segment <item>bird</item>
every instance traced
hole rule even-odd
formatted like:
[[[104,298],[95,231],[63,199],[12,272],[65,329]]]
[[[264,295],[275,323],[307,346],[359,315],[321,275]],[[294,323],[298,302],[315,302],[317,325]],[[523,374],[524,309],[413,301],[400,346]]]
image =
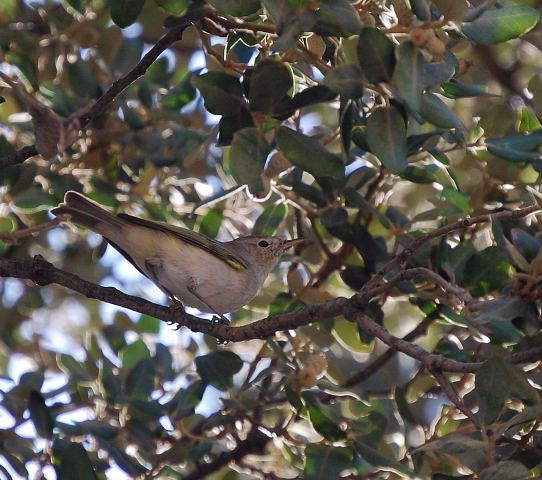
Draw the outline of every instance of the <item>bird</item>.
[[[195,308],[203,313],[213,313],[224,319],[224,314],[236,311],[250,302],[259,292],[269,274],[287,250],[305,242],[303,238],[287,240],[272,236],[246,236],[223,242],[185,228],[121,213],[115,214],[77,191],[69,191],[65,193],[64,201],[50,212],[56,216],[63,215],[67,221],[81,225],[101,235],[144,275],[156,284],[171,300],[174,305],[183,309],[187,306]]]

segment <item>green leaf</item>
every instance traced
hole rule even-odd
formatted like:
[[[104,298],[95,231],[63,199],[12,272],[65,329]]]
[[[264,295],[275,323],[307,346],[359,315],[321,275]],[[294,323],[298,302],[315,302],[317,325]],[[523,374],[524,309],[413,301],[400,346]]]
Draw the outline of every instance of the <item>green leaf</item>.
[[[230,153],[232,172],[237,181],[241,184],[246,184],[249,190],[253,195],[258,196],[265,194],[266,190],[262,175],[266,160],[270,150],[270,147],[265,137],[257,127],[249,127],[239,130],[234,134]]]
[[[440,196],[441,198],[450,202],[457,207],[460,212],[464,214],[467,214],[469,210],[469,197],[463,193],[451,187],[446,187],[441,191]]]
[[[211,113],[218,115],[232,115],[240,110],[242,103],[242,87],[238,78],[222,72],[213,71],[197,76],[192,77],[192,85],[198,89],[203,97],[206,109]]]
[[[333,227],[337,225],[343,224],[348,221],[348,215],[347,211],[343,208],[337,207],[339,208],[330,208],[325,211],[320,217],[320,221],[323,226],[328,227]]]
[[[462,31],[468,38],[477,43],[484,44],[493,44],[505,42],[509,40],[521,37],[535,26],[539,20],[540,15],[538,11],[525,5],[513,6],[486,11],[479,17],[471,23],[464,23],[462,26]]]
[[[269,59],[258,62],[250,77],[249,101],[251,110],[267,114],[277,113],[277,107],[287,96],[287,92],[293,87],[293,79],[291,69],[281,62]]]
[[[169,110],[179,110],[196,98],[196,91],[191,82],[193,77],[192,72],[189,72],[185,77],[162,98],[162,105]]]
[[[254,225],[252,233],[253,235],[262,236],[273,236],[284,219],[287,213],[287,209],[286,205],[282,203],[274,204],[268,206],[257,219]]]
[[[333,326],[333,330],[332,332],[334,336],[344,348],[353,352],[362,353],[366,354],[371,352],[373,348],[371,344],[363,341],[360,336],[360,333],[356,324],[347,320],[343,317],[337,317],[334,321]],[[356,267],[346,267],[351,269]],[[347,272],[345,275],[349,275]]]
[[[223,212],[219,210],[213,209],[208,212],[202,219],[200,225],[200,232],[204,234],[209,237],[214,238],[217,236],[224,217]]]
[[[419,48],[413,45],[410,41],[406,41],[397,48],[397,62],[394,69],[393,78],[398,89],[407,104],[412,110],[417,111],[420,109],[422,95],[424,87],[423,80],[423,65],[424,63],[423,56]]]
[[[486,96],[490,96],[494,95],[487,92],[487,85],[483,84],[471,84],[463,83],[454,79],[447,83],[442,85],[443,92],[451,97],[460,98],[469,97]]]
[[[510,265],[506,259],[501,249],[495,246],[491,246],[472,256],[467,262],[465,275],[468,281],[468,285],[474,287],[472,294],[477,296],[487,294],[503,287],[509,279]]]
[[[122,358],[122,368],[128,371],[132,369],[134,365],[140,362],[141,360],[146,359],[151,357],[149,349],[145,343],[140,338],[134,342],[126,346],[122,352],[121,356]]]
[[[484,363],[476,373],[475,378],[475,387],[474,391],[477,396],[479,404],[479,415],[483,423],[487,425],[493,423],[498,417],[504,405],[504,402],[510,393],[510,381],[505,372],[504,361],[497,357],[492,357]]]
[[[461,128],[461,123],[453,111],[436,95],[432,93],[427,93],[422,96],[419,112],[423,118],[435,126],[445,128]]]
[[[305,450],[305,465],[303,475],[304,480],[326,480],[339,478],[341,471],[352,466],[352,453],[350,449],[343,447],[337,447],[315,444],[308,444]]]
[[[310,404],[307,408],[311,423],[316,431],[322,435],[326,439],[330,441],[339,441],[345,439],[346,435],[345,432],[340,429],[337,424],[330,419],[318,406]]]
[[[19,2],[16,0],[3,0],[0,4],[0,16],[3,20],[5,22],[12,19],[16,14],[19,8]]]
[[[531,108],[527,107],[522,107],[520,110],[520,118],[519,131],[522,132],[530,132],[530,131],[542,129],[542,125],[536,115]]]
[[[528,134],[503,136],[505,137],[491,139],[487,139],[486,143],[490,145],[506,149],[528,152],[536,152],[542,144],[542,130],[537,130]]]
[[[312,30],[319,35],[324,36],[330,36],[347,37],[351,35],[359,33],[363,25],[360,20],[358,13],[348,0],[327,0],[319,2],[319,8],[317,12],[317,21]]]
[[[48,439],[52,438],[54,423],[54,419],[48,407],[46,406],[45,401],[41,394],[33,390],[29,393],[29,401],[28,405],[31,419],[37,432],[40,437]]]
[[[146,314],[142,314],[139,318],[137,322],[138,331],[142,333],[151,333],[155,334],[159,333],[161,324],[160,320],[156,318]]]
[[[95,74],[91,67],[89,62],[78,59],[77,61],[68,64],[68,69],[70,84],[75,93],[83,98],[93,98],[99,95],[99,84]]]
[[[98,479],[90,461],[87,453],[81,443],[71,442],[63,448],[60,452],[55,451],[55,466],[58,470],[58,478],[61,479],[94,480]],[[58,440],[54,442],[56,447]]]
[[[153,1],[167,12],[173,15],[179,15],[183,13],[187,8],[190,0],[155,0]]]
[[[256,13],[261,7],[259,0],[208,0],[206,1],[220,12],[237,17],[250,15]]]
[[[497,463],[482,471],[480,475],[480,480],[524,480],[531,477],[531,471],[523,464],[518,461],[506,460]]]
[[[404,119],[397,109],[393,107],[380,107],[375,110],[368,119],[367,126],[367,142],[372,153],[377,156],[384,166],[394,173],[398,173],[406,169],[407,165],[406,154],[406,127]]]
[[[395,47],[393,43],[381,30],[371,27],[362,28],[359,38],[357,49],[357,54],[360,66],[364,74],[371,83],[376,83],[390,80],[395,66]]]
[[[530,152],[514,150],[509,149],[500,147],[494,145],[488,144],[487,147],[487,151],[493,155],[508,161],[513,162],[527,162],[534,161],[542,159],[542,154],[535,152]]]
[[[194,382],[186,388],[179,391],[171,401],[166,406],[171,413],[172,417],[176,420],[186,417],[193,414],[196,406],[200,403],[207,386],[206,382],[199,380]]]
[[[58,205],[58,199],[53,195],[39,188],[32,187],[22,191],[22,192],[18,194],[14,200],[14,205],[17,209],[26,213],[32,213],[49,209],[50,207]]]
[[[135,399],[147,400],[154,389],[155,369],[151,358],[144,358],[133,366],[127,376],[125,382],[125,390],[127,394]]]
[[[416,477],[415,473],[396,460],[385,455],[366,442],[358,441],[354,441],[354,447],[356,451],[363,459],[374,467],[378,468],[385,471],[391,471],[399,475],[404,476],[406,475],[406,478],[414,478]]]
[[[357,66],[346,64],[337,67],[329,72],[324,79],[324,84],[333,91],[347,98],[351,98],[353,99],[361,97],[363,94],[363,77],[361,72]]]
[[[144,6],[145,0],[115,0],[110,3],[111,11],[111,17],[115,24],[122,28],[124,28],[134,23]]]
[[[196,369],[202,380],[207,383],[220,390],[224,391],[233,386],[233,375],[239,371],[242,367],[243,363],[240,357],[234,353],[229,351],[218,351],[207,355],[196,357]]]
[[[281,126],[277,128],[276,137],[277,144],[279,149],[288,160],[294,165],[306,171],[317,178],[323,177],[344,178],[344,165],[340,157],[328,151],[318,140],[286,127]]]
[[[69,354],[60,354],[58,358],[58,364],[61,369],[69,376],[69,378],[76,382],[83,382],[92,380],[93,376],[84,368],[82,363],[79,362]]]
[[[448,81],[452,78],[456,70],[454,65],[450,63],[444,62],[433,62],[429,63],[425,63],[423,66],[423,82],[424,88],[431,87],[435,87],[439,86]]]

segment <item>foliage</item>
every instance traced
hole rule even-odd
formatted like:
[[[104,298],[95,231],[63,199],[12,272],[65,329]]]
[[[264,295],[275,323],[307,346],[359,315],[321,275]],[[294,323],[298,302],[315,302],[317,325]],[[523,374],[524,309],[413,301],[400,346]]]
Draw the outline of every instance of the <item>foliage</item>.
[[[542,169],[542,67],[538,1],[412,0],[145,0],[46,0],[38,4],[9,0],[0,2],[1,101],[0,161],[1,383],[0,472],[8,478],[147,478],[439,478],[519,479],[541,475],[540,330],[542,235],[532,208],[527,186],[536,190]],[[312,241],[276,270],[259,296],[247,307],[231,314],[232,328],[137,300],[98,285],[109,285],[160,304],[167,299],[108,250],[95,236],[61,226],[47,213],[72,188],[113,209],[198,230],[221,240],[251,234],[306,237]],[[76,277],[54,270],[38,254]],[[178,330],[156,318],[186,327]]]

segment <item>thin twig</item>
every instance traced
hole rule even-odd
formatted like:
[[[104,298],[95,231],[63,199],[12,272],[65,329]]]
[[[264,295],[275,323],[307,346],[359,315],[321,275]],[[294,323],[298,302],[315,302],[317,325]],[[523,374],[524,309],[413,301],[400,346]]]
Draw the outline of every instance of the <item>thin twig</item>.
[[[34,145],[24,147],[12,154],[7,155],[0,158],[0,169],[3,169],[13,165],[16,165],[22,163],[28,159],[39,154],[39,153]]]
[[[53,228],[62,222],[66,220],[66,216],[61,215],[42,224],[10,232],[0,232],[0,241],[10,244],[15,245],[20,243],[20,239],[25,237],[30,236],[36,233]]]
[[[467,228],[475,224],[481,223],[490,222],[492,218],[518,218],[523,217],[541,210],[538,205],[533,205],[521,209],[485,214],[469,218],[465,218],[432,231],[415,239],[411,244],[389,262],[368,282],[362,287],[361,292],[369,290],[382,281],[385,275],[404,262],[413,255],[415,251],[428,241],[445,235],[453,231]]]
[[[465,415],[481,430],[482,426],[478,418],[466,407],[464,403],[459,396],[453,386],[442,372],[434,368],[428,368],[429,371],[439,383],[443,391],[447,396],[461,412]]]

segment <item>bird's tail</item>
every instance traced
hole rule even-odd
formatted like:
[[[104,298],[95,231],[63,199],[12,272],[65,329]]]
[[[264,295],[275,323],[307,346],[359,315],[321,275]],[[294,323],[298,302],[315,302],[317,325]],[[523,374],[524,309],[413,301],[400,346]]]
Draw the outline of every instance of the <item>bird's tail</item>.
[[[65,195],[64,202],[50,212],[57,216],[65,214],[69,215],[69,221],[73,222],[88,228],[108,238],[121,230],[124,222],[114,214],[109,212],[97,203],[81,194],[74,191],[68,191]]]

